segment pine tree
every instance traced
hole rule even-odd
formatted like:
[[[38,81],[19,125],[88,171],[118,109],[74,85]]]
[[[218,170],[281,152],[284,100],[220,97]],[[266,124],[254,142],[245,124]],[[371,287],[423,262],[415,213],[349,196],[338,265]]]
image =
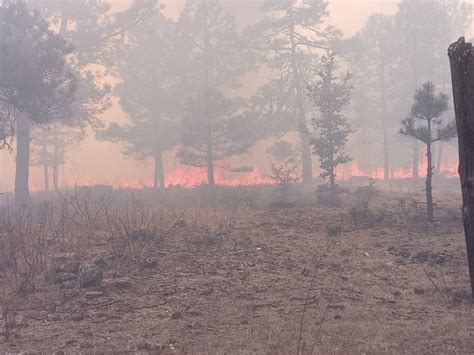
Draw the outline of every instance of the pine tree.
[[[96,139],[122,143],[124,148],[123,153],[127,156],[140,160],[151,158],[154,162],[153,187],[158,188],[164,188],[166,184],[166,177],[163,159],[164,152],[179,144],[179,123],[183,110],[183,91],[179,76],[182,69],[185,52],[176,35],[175,23],[162,15],[158,8],[148,18],[139,25],[129,31],[126,44],[121,47],[114,63],[114,71],[121,79],[121,83],[117,85],[115,91],[120,100],[120,106],[128,115],[128,122],[124,124],[113,123],[104,129],[97,132]]]
[[[281,106],[290,104],[294,106],[295,115],[287,116],[285,131],[296,131],[301,126],[307,126],[307,113],[305,89],[311,82],[317,63],[317,51],[337,46],[341,38],[341,33],[330,26],[323,25],[328,16],[328,2],[324,0],[292,1],[284,0],[264,0],[261,8],[264,13],[263,18],[248,34],[251,39],[251,47],[262,53],[266,59],[266,64],[279,76],[271,84],[274,90],[285,93],[281,98],[285,100]],[[302,175],[304,184],[310,184],[312,180],[312,164],[309,140],[305,134],[301,134]]]
[[[323,171],[320,176],[323,178],[329,178],[329,185],[331,190],[335,191],[336,184],[335,182],[336,174],[335,170],[338,165],[351,161],[351,158],[346,154],[345,149],[349,134],[352,132],[347,119],[342,112],[345,107],[349,104],[352,87],[350,80],[352,76],[348,73],[339,78],[337,72],[338,66],[335,52],[329,51],[321,59],[321,69],[318,73],[318,82],[314,85],[308,88],[309,97],[312,101],[316,111],[311,121],[314,134],[310,141],[313,148],[313,153],[319,157],[320,166]]]
[[[400,133],[403,135],[412,137],[426,145],[427,158],[426,191],[428,221],[432,223],[434,211],[432,191],[433,163],[432,160],[432,144],[435,142],[448,140],[457,136],[455,122],[445,123],[441,116],[448,110],[448,96],[443,93],[436,93],[435,86],[432,82],[426,82],[416,92],[414,96],[414,102],[411,108],[410,115],[401,122],[402,126]]]
[[[253,119],[240,110],[241,106],[238,100],[227,98],[222,92],[215,90],[209,90],[199,94],[187,104],[188,112],[185,116],[182,127],[182,148],[178,155],[183,163],[189,165],[197,167],[204,167],[208,170],[208,185],[215,185],[214,168],[219,161],[231,156],[243,153],[255,143],[255,137],[253,129]]]
[[[408,104],[406,108],[408,111],[412,96],[422,83],[437,77],[442,86],[450,82],[449,66],[445,58],[445,53],[453,38],[457,38],[469,27],[470,6],[466,2],[457,0],[402,0],[398,5],[398,9],[394,16],[396,39],[393,43],[397,54],[395,58],[398,62],[397,68],[395,73],[399,87],[399,95],[402,104]],[[418,178],[419,155],[421,151],[419,142],[414,141],[413,146],[412,177]]]
[[[188,0],[177,23],[177,30],[182,41],[181,46],[186,49],[186,64],[179,77],[182,83],[185,109],[181,135],[183,148],[179,154],[182,163],[206,168],[210,186],[215,183],[214,170],[216,166],[214,161],[244,152],[254,141],[249,116],[244,114],[245,108],[242,101],[229,98],[229,91],[240,88],[240,79],[252,65],[252,57],[245,48],[243,41],[237,30],[234,18],[223,13],[218,1],[214,0]]]
[[[398,62],[396,58],[396,49],[393,45],[395,40],[394,21],[393,16],[381,14],[374,14],[369,17],[363,29],[354,36],[351,41],[353,47],[349,56],[349,62],[355,89],[352,98],[354,112],[357,116],[356,123],[362,128],[360,132],[365,140],[369,137],[382,137],[381,141],[371,138],[372,145],[370,147],[372,153],[376,156],[374,160],[379,160],[379,152],[382,152],[382,158],[384,170],[384,180],[390,179],[391,155],[389,138],[398,130],[398,120],[393,119],[395,108],[400,105],[397,95],[397,81],[394,75]]]
[[[67,57],[72,53],[73,47],[59,35],[50,30],[47,22],[36,12],[30,11],[24,2],[12,2],[6,1],[0,7],[0,56],[1,60],[0,71],[0,101],[7,105],[7,110],[2,110],[3,114],[15,111],[17,157],[16,162],[15,199],[18,204],[28,203],[29,199],[28,179],[29,175],[30,131],[32,123],[45,123],[69,119],[77,87],[77,79],[73,72],[67,64]]]

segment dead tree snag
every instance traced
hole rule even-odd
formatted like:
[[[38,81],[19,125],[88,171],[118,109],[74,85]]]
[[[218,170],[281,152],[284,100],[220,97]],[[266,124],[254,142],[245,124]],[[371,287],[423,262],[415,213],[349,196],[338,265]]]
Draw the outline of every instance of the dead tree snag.
[[[458,135],[459,149],[459,172],[461,180],[463,206],[462,210],[466,241],[468,261],[472,294],[474,298],[474,59],[471,43],[466,43],[463,37],[450,46],[448,52],[451,68],[454,104]]]

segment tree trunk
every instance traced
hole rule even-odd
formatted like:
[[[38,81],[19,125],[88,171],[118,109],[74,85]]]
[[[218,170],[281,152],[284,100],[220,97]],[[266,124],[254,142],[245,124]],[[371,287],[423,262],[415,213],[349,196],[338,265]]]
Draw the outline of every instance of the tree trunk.
[[[383,143],[384,163],[384,180],[389,180],[390,178],[390,161],[389,144],[388,133],[386,125],[384,123],[383,130]]]
[[[44,186],[45,192],[49,192],[49,168],[47,164],[43,164],[44,183]]]
[[[328,166],[329,166],[328,170],[330,187],[332,191],[334,191],[336,186],[335,179],[336,178],[335,169],[336,167],[334,163],[334,154],[333,152],[329,158]]]
[[[49,192],[49,173],[48,158],[46,145],[43,145],[43,149],[42,153],[43,157],[43,166],[44,184],[44,188],[45,192]]]
[[[450,60],[455,113],[458,134],[459,160],[459,170],[462,190],[463,206],[462,212],[464,224],[468,261],[472,294],[474,298],[474,140],[471,138],[474,137],[474,58],[472,50],[472,44],[465,42],[463,37],[458,42],[454,43],[450,46],[448,51]]]
[[[418,34],[416,30],[414,33],[414,37],[411,41],[413,45],[413,62],[412,86],[410,92],[410,96],[411,98],[418,88],[418,82],[419,64],[418,59],[419,61],[418,55],[419,51],[418,50]],[[419,165],[420,145],[418,141],[414,141],[413,146],[412,177],[414,179],[418,179],[419,177],[418,169]]]
[[[432,159],[431,144],[427,144],[427,166],[426,187],[427,209],[427,214],[428,222],[433,222],[434,210],[433,206],[432,187],[432,180],[433,172]]]
[[[215,185],[214,174],[214,166],[212,149],[212,145],[209,141],[207,152],[207,166],[208,184],[211,186]]]
[[[329,173],[330,181],[330,186],[332,191],[336,190],[335,189],[335,174],[333,169],[330,169]]]
[[[208,185],[212,186],[215,185],[214,174],[213,147],[213,129],[212,120],[209,116],[208,119],[207,146],[207,153],[206,160],[208,180]],[[205,21],[204,26],[204,69],[204,78],[205,90],[209,89],[209,60],[208,56],[209,36],[208,11],[208,5],[207,0],[204,4]],[[209,115],[209,111],[207,114]]]
[[[385,73],[385,67],[384,63],[381,63],[380,70],[381,95],[382,111],[382,119],[383,147],[384,169],[384,180],[390,180],[390,163],[389,144],[389,140],[386,113],[387,115],[386,102],[386,96]]]
[[[58,165],[55,165],[53,168],[53,181],[55,189],[59,189],[59,169]]]
[[[159,187],[161,191],[162,190],[165,189],[165,180],[164,169],[162,153],[158,152],[157,154],[156,152],[154,159],[155,159],[155,163],[154,176],[153,186],[155,189]]]
[[[59,188],[59,163],[58,163],[60,160],[57,143],[57,140],[55,136],[54,149],[54,157],[53,176],[53,181],[55,189],[58,190]]]
[[[17,120],[17,150],[16,165],[15,188],[15,201],[17,205],[22,205],[30,203],[29,186],[29,172],[30,150],[30,133],[31,123],[25,116],[20,115]]]
[[[290,29],[290,42],[292,47],[291,50],[291,63],[295,84],[297,99],[297,106],[299,117],[299,126],[306,127],[306,114],[304,93],[303,85],[298,66],[297,61],[296,44],[294,36],[294,28],[293,25]],[[309,138],[305,132],[301,132],[302,166],[302,172],[303,184],[307,186],[311,186],[313,181],[313,173],[311,153]]]
[[[208,121],[208,127],[207,148],[207,155],[206,160],[208,180],[208,185],[212,186],[215,185],[214,174],[213,150],[212,128],[212,122],[210,118]]]
[[[311,185],[313,181],[313,177],[312,172],[313,174],[312,162],[311,149],[309,144],[309,140],[306,134],[305,133],[301,133],[302,155],[302,165],[303,184],[308,185],[306,186],[311,186]]]

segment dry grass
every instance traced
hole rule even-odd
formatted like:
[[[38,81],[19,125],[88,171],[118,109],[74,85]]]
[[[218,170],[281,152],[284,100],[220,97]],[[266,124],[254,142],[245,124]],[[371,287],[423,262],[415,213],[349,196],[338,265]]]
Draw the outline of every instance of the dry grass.
[[[102,197],[90,190],[81,190],[46,203],[38,203],[26,210],[3,206],[0,212],[0,288],[10,290],[2,296],[4,335],[8,340],[0,344],[1,351],[62,351],[66,352],[143,351],[159,353],[261,353],[273,354],[348,353],[469,353],[473,347],[472,306],[467,300],[468,281],[458,195],[439,189],[437,222],[428,226],[424,221],[423,208],[415,208],[410,201],[422,199],[422,194],[414,190],[394,193],[386,190],[364,202],[365,214],[359,219],[352,195],[343,195],[341,208],[323,208],[317,205],[315,196],[296,187],[293,198],[298,204],[290,208],[275,208],[271,187],[258,188],[172,189],[164,193],[152,191],[131,192],[119,191]],[[105,277],[102,286],[91,289],[63,289],[53,282],[52,269],[58,258],[66,256],[85,262],[101,260]],[[14,327],[19,316],[28,326]],[[328,234],[328,227],[338,229],[337,234]]]

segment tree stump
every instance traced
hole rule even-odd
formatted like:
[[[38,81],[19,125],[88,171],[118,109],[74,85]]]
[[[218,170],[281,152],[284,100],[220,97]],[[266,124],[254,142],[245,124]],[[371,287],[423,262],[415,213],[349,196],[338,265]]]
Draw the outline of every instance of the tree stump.
[[[464,226],[472,294],[474,298],[474,59],[472,43],[466,43],[463,36],[458,41],[454,43],[449,47],[448,54],[450,60],[455,113],[458,134],[459,156],[459,171],[461,182],[463,205],[462,211]]]

